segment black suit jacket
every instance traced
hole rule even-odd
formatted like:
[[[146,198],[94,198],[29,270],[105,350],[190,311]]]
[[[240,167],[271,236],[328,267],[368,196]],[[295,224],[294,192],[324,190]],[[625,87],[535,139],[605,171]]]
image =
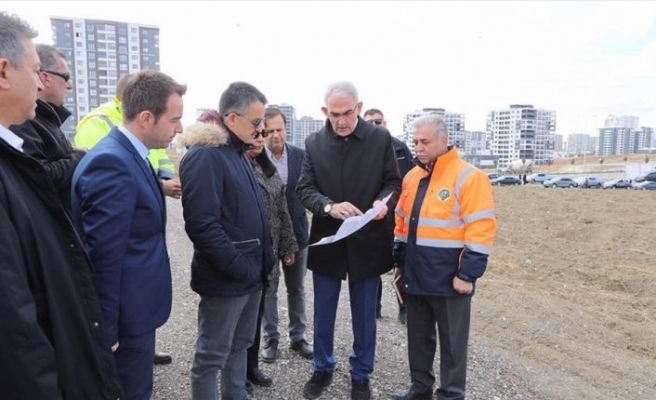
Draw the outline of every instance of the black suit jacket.
[[[301,173],[305,151],[298,147],[292,145],[286,144],[288,165],[288,177],[286,189],[286,194],[289,212],[292,220],[295,237],[300,250],[308,246],[309,232],[309,228],[306,210],[296,193],[296,189]]]

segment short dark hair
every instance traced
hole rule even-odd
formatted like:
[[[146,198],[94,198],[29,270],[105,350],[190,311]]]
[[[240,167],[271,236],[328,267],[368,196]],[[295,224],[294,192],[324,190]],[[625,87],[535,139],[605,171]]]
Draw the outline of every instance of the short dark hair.
[[[10,15],[5,11],[0,11],[0,57],[9,60],[14,67],[18,68],[22,67],[26,54],[26,50],[22,39],[34,39],[37,35],[37,31],[32,28],[29,24],[15,15]]]
[[[127,86],[130,81],[134,76],[133,74],[126,74],[122,76],[118,80],[115,93],[115,97],[121,101],[122,101],[123,94]]]
[[[224,116],[230,113],[238,113],[240,114],[247,113],[253,103],[259,101],[266,106],[267,100],[263,93],[258,90],[255,86],[245,82],[235,82],[230,84],[228,88],[221,95],[219,103],[219,113]]]
[[[286,117],[285,115],[279,108],[275,107],[269,107],[265,109],[265,113],[264,120],[266,124],[266,121],[274,118],[277,116],[281,116],[283,120],[283,122],[286,126]]]
[[[363,117],[370,115],[380,114],[384,119],[384,115],[382,111],[378,109],[375,108],[371,108],[364,112]]]
[[[132,79],[129,79],[122,98],[123,116],[124,121],[129,122],[133,121],[141,112],[148,111],[152,113],[156,123],[165,112],[168,100],[171,94],[177,93],[182,97],[186,92],[186,85],[179,84],[169,76],[161,72],[152,70],[145,70],[136,73]]]

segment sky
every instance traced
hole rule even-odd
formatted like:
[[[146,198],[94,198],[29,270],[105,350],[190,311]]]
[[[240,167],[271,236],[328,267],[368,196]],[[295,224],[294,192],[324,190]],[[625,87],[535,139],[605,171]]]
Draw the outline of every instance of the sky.
[[[487,1],[188,1],[22,1],[2,1],[0,8],[19,15],[41,32],[35,42],[52,44],[51,16],[114,20],[159,26],[160,30],[160,69],[188,87],[183,123],[194,122],[197,108],[217,107],[220,94],[232,81],[245,81],[255,85],[267,96],[270,104],[294,104],[298,118],[305,115],[322,119],[323,94],[330,83],[344,79],[355,83],[365,110],[374,107],[383,110],[392,134],[401,134],[404,114],[427,107],[465,114],[467,131],[485,130],[488,111],[522,103],[557,111],[556,134],[583,133],[595,134],[609,115],[639,115],[640,125],[656,128],[656,1],[517,2]]]

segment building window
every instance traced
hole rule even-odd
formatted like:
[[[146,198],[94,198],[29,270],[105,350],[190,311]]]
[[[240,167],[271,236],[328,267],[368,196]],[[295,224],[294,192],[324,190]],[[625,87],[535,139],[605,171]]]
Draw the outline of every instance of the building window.
[[[138,69],[138,64],[132,64],[132,69]]]
[[[131,50],[134,51],[138,51],[138,47],[136,46],[131,46]]]

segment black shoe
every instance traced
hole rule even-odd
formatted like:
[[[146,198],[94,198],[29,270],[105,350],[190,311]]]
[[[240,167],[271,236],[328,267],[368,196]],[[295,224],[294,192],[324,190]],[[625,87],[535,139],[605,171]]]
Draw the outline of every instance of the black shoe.
[[[305,399],[315,399],[322,395],[323,390],[331,384],[332,380],[333,372],[323,372],[315,371],[309,381],[305,383],[303,391],[303,395]]]
[[[414,386],[409,389],[392,395],[390,397],[395,400],[432,400],[432,391],[430,390],[424,392],[418,391]]]
[[[171,364],[172,362],[172,357],[170,354],[156,351],[154,355],[154,364],[159,365]]]
[[[352,400],[370,400],[371,396],[371,392],[368,379],[359,381],[355,380],[352,380],[351,397]]]
[[[275,361],[278,357],[278,340],[274,339],[270,339],[266,341],[264,346],[260,354],[263,362],[267,363],[271,363]]]
[[[247,379],[245,385],[246,390],[248,394],[248,395],[252,395],[254,390],[253,385],[251,381]]]
[[[309,343],[304,339],[292,342],[290,346],[290,349],[298,353],[304,358],[309,359],[313,359],[313,347],[309,345]]]
[[[255,368],[247,371],[247,379],[254,385],[265,387],[269,387],[273,385],[273,380],[259,369]]]
[[[398,316],[398,320],[402,325],[406,325],[407,318],[407,314],[404,312],[399,311]]]

